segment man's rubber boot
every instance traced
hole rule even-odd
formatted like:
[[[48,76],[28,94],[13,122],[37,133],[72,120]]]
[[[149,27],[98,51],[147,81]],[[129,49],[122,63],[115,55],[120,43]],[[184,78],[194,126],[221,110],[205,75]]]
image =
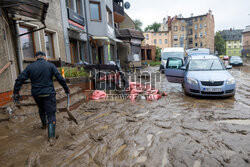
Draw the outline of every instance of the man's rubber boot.
[[[42,117],[40,115],[40,117],[42,124],[42,129],[46,129],[47,127],[47,121],[46,116]]]
[[[53,124],[49,124],[48,127],[48,135],[50,146],[53,146],[55,143],[56,138],[55,137],[55,128],[56,126],[54,122]]]

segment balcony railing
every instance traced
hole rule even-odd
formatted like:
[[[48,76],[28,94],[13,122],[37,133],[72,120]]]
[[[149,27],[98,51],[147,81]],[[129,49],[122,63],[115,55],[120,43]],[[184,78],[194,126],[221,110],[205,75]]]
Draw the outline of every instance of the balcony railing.
[[[117,3],[115,2],[113,2],[113,11],[123,16],[124,16],[124,8]]]

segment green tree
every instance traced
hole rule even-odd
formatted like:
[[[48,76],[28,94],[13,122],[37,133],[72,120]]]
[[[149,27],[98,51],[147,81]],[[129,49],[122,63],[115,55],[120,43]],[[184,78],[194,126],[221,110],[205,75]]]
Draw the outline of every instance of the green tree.
[[[156,50],[156,59],[155,57],[156,61],[160,61],[161,55],[161,47],[160,49],[157,45]]]
[[[161,26],[161,24],[156,22],[152,23],[154,24],[148,25],[145,29],[145,31],[152,30],[155,32],[159,32],[158,31]]]
[[[143,23],[142,24],[141,20],[137,19],[134,20],[135,25],[135,29],[139,31],[142,31],[142,27]]]
[[[218,51],[218,54],[221,55],[225,55],[226,51],[226,47],[225,49],[226,44],[220,33],[221,32],[216,32],[215,39],[215,51]]]

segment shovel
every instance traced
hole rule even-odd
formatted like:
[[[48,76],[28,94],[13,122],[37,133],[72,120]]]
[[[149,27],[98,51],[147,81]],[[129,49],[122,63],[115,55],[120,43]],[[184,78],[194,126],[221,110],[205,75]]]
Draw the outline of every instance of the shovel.
[[[70,107],[70,97],[68,93],[67,96],[67,113],[71,121],[72,119],[78,126],[78,123],[76,119],[72,114],[69,109]]]

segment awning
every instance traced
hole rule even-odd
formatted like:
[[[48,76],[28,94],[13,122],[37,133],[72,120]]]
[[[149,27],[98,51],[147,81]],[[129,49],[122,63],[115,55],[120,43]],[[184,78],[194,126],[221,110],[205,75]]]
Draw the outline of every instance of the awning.
[[[109,38],[107,37],[96,36],[92,36],[90,37],[94,40],[104,40],[109,41]]]
[[[109,38],[112,40],[119,43],[123,43],[123,41],[116,38]]]
[[[49,5],[48,3],[44,3],[37,0],[0,0],[0,8],[1,8],[5,9],[3,10],[10,14],[14,14],[24,16],[40,21],[45,25],[45,20],[47,12]]]

